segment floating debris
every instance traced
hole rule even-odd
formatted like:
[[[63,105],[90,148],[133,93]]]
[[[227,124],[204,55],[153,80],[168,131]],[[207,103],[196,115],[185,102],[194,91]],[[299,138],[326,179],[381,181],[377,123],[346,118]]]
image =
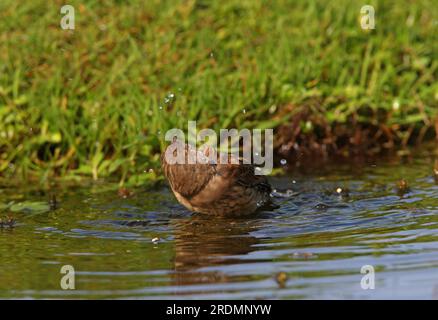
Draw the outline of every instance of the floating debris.
[[[314,254],[310,252],[296,252],[293,254],[293,258],[300,259],[310,259],[317,258],[317,255]]]
[[[398,195],[402,195],[406,193],[409,192],[409,186],[407,181],[403,179],[402,179],[397,182]]]
[[[275,275],[275,280],[280,288],[284,288],[286,287],[286,283],[288,279],[288,277],[286,273],[284,272],[280,272]]]
[[[14,227],[16,221],[10,216],[6,216],[8,217],[0,218],[0,229],[6,228],[6,227],[10,228]]]
[[[314,208],[318,210],[327,210],[330,206],[326,204],[322,203],[319,203],[315,205]]]
[[[120,188],[118,191],[118,196],[123,198],[125,199],[132,196],[134,193],[128,189],[126,188]]]

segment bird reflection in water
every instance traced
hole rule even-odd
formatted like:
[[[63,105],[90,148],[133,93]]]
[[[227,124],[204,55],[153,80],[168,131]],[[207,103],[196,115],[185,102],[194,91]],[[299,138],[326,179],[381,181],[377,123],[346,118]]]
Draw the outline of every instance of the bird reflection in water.
[[[211,271],[199,270],[204,267],[213,268],[233,264],[254,261],[246,259],[242,261],[239,256],[248,254],[255,250],[255,245],[259,243],[258,239],[250,234],[257,229],[254,220],[242,218],[221,218],[211,219],[211,217],[196,214],[188,219],[177,219],[171,222],[174,228],[175,242],[175,252],[173,281],[175,285],[205,284],[212,283],[224,283],[230,281],[229,276],[219,271]]]

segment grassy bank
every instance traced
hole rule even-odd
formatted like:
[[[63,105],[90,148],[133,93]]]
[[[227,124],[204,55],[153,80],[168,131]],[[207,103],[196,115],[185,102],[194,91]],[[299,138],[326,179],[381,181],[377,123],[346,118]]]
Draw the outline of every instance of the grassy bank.
[[[210,3],[206,1],[96,1],[68,1],[76,10],[75,31],[60,29],[62,1],[22,1],[3,0],[0,5],[0,175],[4,177],[23,177],[38,176],[42,180],[57,176],[68,178],[87,176],[96,178],[112,176],[129,183],[140,183],[156,177],[163,133],[170,127],[185,127],[188,120],[197,120],[200,127],[277,128],[276,146],[286,155],[292,155],[297,142],[307,149],[316,143],[322,148],[349,150],[350,144],[361,144],[361,140],[354,140],[355,128],[361,128],[362,142],[382,133],[367,149],[378,147],[392,139],[384,148],[396,147],[411,140],[433,135],[434,120],[438,110],[438,12],[435,0],[411,1],[369,1],[376,9],[376,29],[368,31],[360,29],[360,11],[363,1],[260,1],[242,0]]]

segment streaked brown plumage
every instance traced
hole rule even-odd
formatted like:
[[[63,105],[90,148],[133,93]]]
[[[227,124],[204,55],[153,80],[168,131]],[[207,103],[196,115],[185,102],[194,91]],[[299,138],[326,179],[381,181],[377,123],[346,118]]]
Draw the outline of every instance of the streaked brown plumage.
[[[209,164],[198,163],[194,164],[168,164],[163,153],[161,160],[164,173],[174,194],[179,202],[191,211],[207,214],[229,216],[238,216],[249,215],[253,213],[259,208],[264,206],[270,203],[270,196],[271,188],[265,176],[255,175],[254,170],[254,166],[247,164],[243,164],[240,160],[238,164],[225,163]],[[184,148],[186,157],[195,157],[197,150],[184,144]],[[173,145],[179,142],[173,142],[168,148]]]

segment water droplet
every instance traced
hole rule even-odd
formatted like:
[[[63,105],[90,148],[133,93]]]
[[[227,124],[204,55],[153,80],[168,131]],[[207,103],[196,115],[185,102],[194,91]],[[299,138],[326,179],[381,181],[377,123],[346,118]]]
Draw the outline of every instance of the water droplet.
[[[164,102],[165,104],[169,104],[172,103],[175,97],[175,94],[171,92],[172,93],[168,93],[166,97],[164,98]]]
[[[263,206],[264,206],[265,202],[263,201],[258,201],[256,204],[257,207],[259,208]]]
[[[152,239],[152,242],[155,244],[159,242],[160,240],[160,238],[158,237],[156,237]]]
[[[310,121],[306,121],[305,125],[305,129],[309,131],[312,130],[313,126],[312,122]]]
[[[269,109],[269,113],[271,114],[275,112],[277,108],[277,106],[276,105],[272,105]]]
[[[280,163],[282,164],[280,165],[284,165],[283,166],[287,164],[287,160],[285,159],[281,159]]]

